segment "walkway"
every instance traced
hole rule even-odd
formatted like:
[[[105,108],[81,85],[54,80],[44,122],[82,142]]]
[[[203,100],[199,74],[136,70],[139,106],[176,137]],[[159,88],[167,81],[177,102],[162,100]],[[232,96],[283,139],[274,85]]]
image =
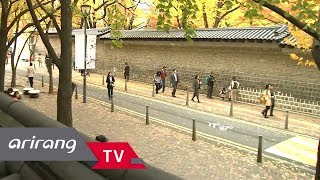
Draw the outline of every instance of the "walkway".
[[[141,114],[145,114],[145,106],[150,105],[150,116],[160,120],[169,122],[182,127],[190,129],[192,123],[191,119],[196,118],[198,131],[206,134],[211,137],[220,138],[220,139],[251,150],[256,148],[258,143],[258,135],[263,135],[264,140],[263,147],[266,153],[270,155],[292,160],[314,166],[316,158],[317,140],[316,138],[265,126],[265,122],[272,126],[276,125],[280,126],[279,119],[284,118],[282,112],[277,112],[277,118],[267,120],[258,116],[259,109],[255,106],[237,103],[235,105],[235,118],[217,115],[227,111],[229,102],[222,102],[216,99],[212,100],[201,100],[204,102],[199,104],[190,102],[190,108],[181,106],[185,101],[183,92],[178,93],[178,98],[172,98],[167,94],[156,95],[156,98],[150,98],[152,89],[148,85],[131,81],[128,85],[128,93],[118,91],[115,96],[115,105]],[[305,117],[301,115],[290,115],[290,130],[293,129],[312,135],[314,131],[319,132],[319,124],[314,123],[317,119],[309,117]],[[88,79],[88,96],[89,96],[101,102],[107,102],[106,90],[102,85],[102,76],[97,74],[92,74]],[[121,80],[117,78],[116,88],[121,90]],[[74,76],[75,81],[80,82],[81,78],[77,72]],[[211,107],[218,114],[207,113]],[[79,85],[79,93],[82,93],[82,87]],[[101,85],[90,85],[97,84],[100,78]],[[242,114],[240,121],[237,115],[237,114]],[[207,111],[198,111],[199,108],[207,110]],[[251,122],[243,121],[243,119],[251,120]],[[43,74],[46,82],[48,78]],[[298,120],[298,118],[304,119],[304,121]],[[24,71],[19,71],[20,75]],[[167,103],[168,99],[172,102]],[[57,77],[54,82],[57,83]],[[257,109],[256,113],[252,112]]]

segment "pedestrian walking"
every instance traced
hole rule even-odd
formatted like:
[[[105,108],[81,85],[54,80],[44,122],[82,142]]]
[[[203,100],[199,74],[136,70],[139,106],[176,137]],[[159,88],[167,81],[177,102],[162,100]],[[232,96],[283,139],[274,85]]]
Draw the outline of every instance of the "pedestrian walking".
[[[167,75],[166,70],[166,66],[163,66],[162,70],[161,71],[161,79],[162,83],[161,81],[162,87],[162,93],[164,93],[165,92],[166,80]]]
[[[109,99],[110,101],[113,95],[113,89],[115,85],[114,86],[115,82],[115,79],[111,72],[108,72],[108,74],[106,80],[108,92],[108,94]]]
[[[207,77],[205,81],[207,86],[207,96],[208,98],[212,98],[213,87],[214,85],[215,79],[212,75],[212,73],[210,73],[208,77]]]
[[[127,62],[125,62],[124,73],[123,71],[125,80],[127,80],[128,83],[129,81],[130,71],[130,67]]]
[[[156,94],[158,94],[158,91],[162,88],[161,81],[161,71],[158,71],[154,76],[154,81],[156,88]]]
[[[274,116],[273,112],[275,105],[275,93],[273,89],[275,87],[271,84],[270,83],[269,90],[270,88],[271,99],[270,114],[270,116]]]
[[[176,93],[178,82],[179,84],[179,77],[177,73],[176,69],[174,69],[171,75],[171,83],[170,83],[173,89],[172,93],[172,97],[176,97],[175,93]]]
[[[219,92],[220,96],[222,99],[223,101],[225,98],[225,96],[227,92],[225,87],[223,87],[223,89]]]
[[[193,83],[193,86],[194,92],[193,96],[191,100],[194,101],[194,98],[197,97],[198,103],[200,103],[199,98],[199,94],[201,82],[198,75],[197,76],[196,74],[195,79]]]
[[[36,74],[36,72],[34,68],[32,63],[30,63],[30,65],[27,69],[27,73],[26,77],[28,77],[30,85],[30,87],[34,88],[33,87],[33,80]]]
[[[268,83],[265,88],[265,89],[262,94],[262,98],[264,98],[264,100],[263,101],[265,106],[266,106],[264,110],[260,113],[266,118],[268,118],[267,114],[269,109],[270,109],[271,103],[271,97],[270,86]]]
[[[229,88],[228,88],[230,92],[229,93],[229,101],[234,100],[236,100],[237,96],[237,91],[240,85],[241,84],[237,81],[235,76],[233,76],[232,78],[232,82],[231,80],[230,84]]]

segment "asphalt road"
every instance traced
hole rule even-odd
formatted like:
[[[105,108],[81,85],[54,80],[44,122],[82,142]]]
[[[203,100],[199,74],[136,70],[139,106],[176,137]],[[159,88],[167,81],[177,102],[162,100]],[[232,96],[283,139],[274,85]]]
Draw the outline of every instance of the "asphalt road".
[[[181,108],[164,102],[156,102],[152,100],[130,95],[125,93],[121,93],[115,92],[114,97],[114,105],[140,113],[145,114],[146,109],[146,105],[149,105],[149,110],[150,116],[188,128],[192,128],[192,118],[196,118],[197,127],[197,131],[238,143],[247,146],[254,148],[257,148],[258,144],[258,136],[263,135],[263,150],[288,139],[294,137],[287,133],[273,129],[253,125],[239,121],[235,121],[227,117],[216,116],[213,114],[204,113],[199,111],[191,111],[185,108]],[[97,88],[88,84],[87,87],[87,96],[98,100],[108,102],[107,89],[103,89]],[[41,75],[43,75],[46,83],[48,80],[48,75],[39,73],[36,79],[41,81]],[[78,93],[82,95],[82,84],[78,86]],[[25,75],[25,71],[21,70],[18,70],[18,75]],[[58,85],[58,78],[54,77],[54,84]],[[269,155],[276,156],[271,154]]]

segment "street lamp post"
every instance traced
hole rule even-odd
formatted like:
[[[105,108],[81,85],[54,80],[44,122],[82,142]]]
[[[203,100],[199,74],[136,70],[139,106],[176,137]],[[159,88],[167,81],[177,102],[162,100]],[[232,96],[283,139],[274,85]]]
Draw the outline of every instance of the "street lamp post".
[[[85,37],[84,42],[84,71],[83,78],[84,76],[83,81],[83,103],[86,103],[86,76],[87,72],[86,74],[87,68],[87,36],[86,32],[87,26],[87,16],[89,16],[91,8],[91,6],[89,5],[82,5],[81,8],[82,14],[83,12],[84,22],[84,33]]]

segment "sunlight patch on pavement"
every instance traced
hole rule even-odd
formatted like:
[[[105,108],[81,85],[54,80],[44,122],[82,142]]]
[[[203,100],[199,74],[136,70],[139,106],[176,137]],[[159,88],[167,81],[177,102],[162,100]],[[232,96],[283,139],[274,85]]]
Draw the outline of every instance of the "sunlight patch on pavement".
[[[312,166],[316,165],[317,156],[318,140],[304,137],[301,137],[297,136],[277,144],[265,150],[267,152],[296,161]]]

